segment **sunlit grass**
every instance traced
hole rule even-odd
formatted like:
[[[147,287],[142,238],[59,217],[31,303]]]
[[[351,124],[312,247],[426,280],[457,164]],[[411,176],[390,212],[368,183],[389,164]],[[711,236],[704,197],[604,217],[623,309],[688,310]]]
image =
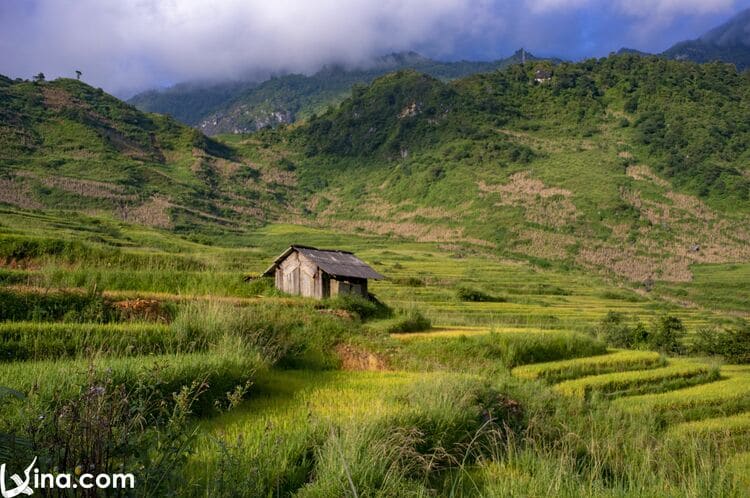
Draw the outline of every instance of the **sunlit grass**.
[[[562,394],[584,398],[596,393],[610,396],[667,391],[681,387],[709,382],[718,378],[718,371],[709,365],[694,361],[682,359],[671,359],[666,367],[652,369],[590,376],[563,382],[553,388]]]
[[[664,363],[659,354],[654,352],[634,351],[618,351],[605,355],[522,366],[514,369],[513,374],[519,377],[529,379],[543,379],[550,382],[558,382],[586,376],[645,369],[656,368]]]
[[[516,327],[492,327],[470,326],[445,326],[443,327],[434,327],[428,331],[411,333],[399,333],[391,334],[391,337],[402,340],[420,339],[441,338],[470,337],[484,335],[491,333],[497,333],[501,334],[506,333],[530,333],[528,334],[549,332],[548,330]]]
[[[721,415],[726,415],[750,409],[750,367],[730,366],[723,366],[720,371],[722,379],[713,382],[663,393],[642,395],[626,399],[615,400],[615,405],[626,411],[637,413],[658,413],[671,421],[692,420]]]
[[[746,412],[730,416],[711,418],[677,424],[668,429],[669,435],[706,435],[715,434],[719,435],[724,434],[731,436],[743,435],[750,434],[750,412]]]

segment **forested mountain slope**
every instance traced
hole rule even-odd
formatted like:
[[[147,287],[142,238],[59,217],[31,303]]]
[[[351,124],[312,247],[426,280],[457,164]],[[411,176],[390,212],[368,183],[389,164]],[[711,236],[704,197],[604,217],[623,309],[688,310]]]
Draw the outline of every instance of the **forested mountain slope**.
[[[129,102],[142,110],[167,114],[208,134],[252,132],[265,127],[291,123],[323,111],[330,105],[336,105],[349,94],[353,85],[368,84],[374,79],[387,73],[409,68],[446,81],[477,73],[493,71],[524,60],[537,60],[533,55],[520,50],[506,59],[486,62],[465,61],[445,62],[432,60],[414,52],[396,53],[377,58],[363,69],[350,69],[339,66],[328,66],[311,75],[293,74],[276,76],[261,82],[235,82],[211,84],[183,84],[164,90],[154,90],[135,95]]]
[[[701,63],[705,62],[720,61],[735,64],[740,71],[750,68],[750,9],[746,9],[725,23],[713,29],[697,39],[680,42],[669,49],[662,54],[670,59],[687,60]]]
[[[539,265],[584,268],[651,287],[654,281],[684,282],[692,278],[691,264],[750,262],[750,151],[750,123],[746,118],[750,103],[750,78],[721,63],[703,65],[626,55],[574,64],[529,63],[448,82],[412,70],[392,73],[355,88],[341,104],[296,126],[265,130],[247,136],[227,135],[215,141],[166,117],[144,113],[73,79],[37,83],[4,81],[0,84],[3,202],[31,210],[67,209],[154,226],[224,243],[266,222],[282,222],[327,228],[342,233],[375,234],[436,243],[460,255],[475,251],[498,257],[529,260]],[[548,81],[535,81],[540,67],[552,72]]]

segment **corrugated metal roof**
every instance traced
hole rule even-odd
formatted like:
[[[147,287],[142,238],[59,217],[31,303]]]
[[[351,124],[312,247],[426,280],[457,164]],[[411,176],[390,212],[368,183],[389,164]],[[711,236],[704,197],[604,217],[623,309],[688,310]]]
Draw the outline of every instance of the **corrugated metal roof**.
[[[305,246],[293,245],[283,252],[266,271],[264,275],[272,275],[278,264],[294,251],[299,251],[302,255],[316,264],[324,271],[332,276],[369,279],[380,280],[385,278],[352,253],[347,251],[335,250],[323,250]]]

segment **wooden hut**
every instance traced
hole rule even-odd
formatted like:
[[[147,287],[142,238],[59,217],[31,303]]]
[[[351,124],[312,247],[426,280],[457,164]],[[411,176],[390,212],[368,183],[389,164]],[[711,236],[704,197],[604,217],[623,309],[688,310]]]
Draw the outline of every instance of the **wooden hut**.
[[[263,276],[274,276],[276,288],[290,294],[321,299],[338,295],[348,295],[352,294],[368,297],[368,279],[380,280],[384,278],[351,252],[336,250],[324,250],[298,245],[292,245],[274,260],[273,264],[264,272]]]

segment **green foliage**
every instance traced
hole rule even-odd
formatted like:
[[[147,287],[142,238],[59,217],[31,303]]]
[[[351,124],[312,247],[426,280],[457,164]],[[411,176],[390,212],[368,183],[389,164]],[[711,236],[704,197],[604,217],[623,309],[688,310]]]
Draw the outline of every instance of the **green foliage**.
[[[93,322],[104,323],[117,320],[120,315],[119,310],[99,292],[92,290],[88,292],[77,292],[51,291],[46,293],[13,291],[13,290],[0,289],[0,301],[4,304],[0,310],[0,320],[29,321],[55,321],[62,320],[70,322]]]
[[[270,277],[259,277],[251,280],[247,285],[246,290],[249,295],[274,296],[279,296],[284,294],[276,288],[275,285],[274,279]]]
[[[744,327],[725,329],[714,329],[706,328],[700,329],[693,339],[691,346],[691,351],[696,354],[716,356],[722,356],[727,363],[740,364],[745,364],[750,363],[750,328],[746,324]]]
[[[650,349],[666,353],[680,353],[685,350],[683,340],[686,334],[685,326],[678,317],[666,315],[659,317],[652,325],[650,330],[640,322],[633,326],[627,322],[624,314],[610,311],[600,322],[594,333],[613,347],[644,349]]]
[[[420,365],[420,368],[457,369],[473,369],[482,370],[498,368],[498,364],[508,368],[527,364],[604,354],[607,350],[603,343],[586,335],[560,331],[537,331],[532,333],[516,332],[502,332],[479,335],[444,338],[436,337],[425,340],[409,340],[397,354],[398,364],[406,366]]]
[[[456,291],[456,296],[460,301],[473,302],[506,302],[507,299],[497,296],[493,296],[480,290],[468,287],[461,286]]]
[[[398,278],[390,279],[394,284],[401,285],[409,287],[423,287],[425,284],[424,280],[418,277],[410,276],[411,277]]]
[[[456,93],[446,85],[433,78],[413,72],[404,71],[381,77],[368,88],[355,88],[352,97],[343,102],[340,108],[310,121],[309,127],[306,132],[307,154],[369,155],[380,149],[390,155],[399,154],[402,149],[422,141],[431,128],[427,121],[438,119],[442,113],[456,105]]]
[[[331,309],[339,309],[347,311],[354,314],[362,320],[366,320],[380,318],[388,318],[392,316],[393,310],[385,304],[379,301],[372,296],[366,298],[356,295],[338,295],[336,297],[323,301],[322,306]]]
[[[679,353],[685,351],[682,342],[686,334],[686,330],[684,324],[678,317],[665,315],[659,318],[658,322],[655,324],[653,333],[648,337],[648,341],[651,347],[658,351],[669,353]]]
[[[426,317],[417,309],[410,309],[407,311],[399,313],[394,322],[389,325],[386,330],[389,333],[403,333],[418,332],[428,330],[432,327],[432,323],[430,319]]]

